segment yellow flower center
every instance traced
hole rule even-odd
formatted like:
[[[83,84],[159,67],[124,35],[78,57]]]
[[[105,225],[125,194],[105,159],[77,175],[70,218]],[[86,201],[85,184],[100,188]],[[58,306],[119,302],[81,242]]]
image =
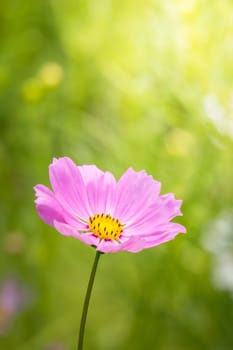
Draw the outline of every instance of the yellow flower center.
[[[101,239],[114,240],[118,240],[118,239],[121,234],[123,230],[123,226],[119,221],[118,219],[112,218],[109,214],[105,214],[101,213],[103,214],[96,214],[90,217],[88,223],[90,232],[91,232],[95,235]]]

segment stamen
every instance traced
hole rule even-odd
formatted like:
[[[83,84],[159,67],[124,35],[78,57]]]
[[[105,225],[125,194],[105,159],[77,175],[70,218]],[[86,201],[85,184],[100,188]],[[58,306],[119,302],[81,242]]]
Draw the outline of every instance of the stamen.
[[[87,230],[78,230],[79,233],[87,233],[91,232],[90,229],[85,229]]]
[[[78,216],[78,219],[82,222],[86,224],[88,224],[88,221],[87,221],[82,218]]]
[[[119,242],[119,238],[123,230],[123,224],[121,224],[117,218],[113,218],[110,214],[106,214],[102,213],[100,214],[96,214],[92,216],[89,218],[89,222],[87,224],[89,225],[88,232],[92,232],[95,236],[99,237],[100,239],[115,240]]]

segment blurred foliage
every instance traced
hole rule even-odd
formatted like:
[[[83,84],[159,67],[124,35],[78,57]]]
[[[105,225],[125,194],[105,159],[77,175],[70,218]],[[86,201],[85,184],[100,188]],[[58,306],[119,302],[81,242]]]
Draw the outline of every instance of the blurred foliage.
[[[165,245],[136,254],[124,253],[102,256],[89,312],[85,342],[87,350],[147,349],[168,350],[229,350],[233,348],[233,230],[233,66],[233,42],[232,1],[183,0],[165,1],[154,0],[136,1],[128,0],[78,1],[72,0],[12,1],[0,3],[0,168],[1,192],[0,215],[0,285],[9,278],[16,278],[30,293],[30,303],[13,318],[0,306],[0,327],[7,322],[9,328],[0,334],[0,348],[10,350],[75,349],[83,299],[94,254],[93,250],[74,239],[63,237],[40,221],[34,207],[33,185],[40,183],[49,184],[47,167],[53,157],[69,156],[80,164],[94,164],[119,176],[130,165],[137,170],[145,169],[163,184],[162,193],[175,192],[177,198],[183,198],[183,216],[179,221],[187,227],[188,233]]]

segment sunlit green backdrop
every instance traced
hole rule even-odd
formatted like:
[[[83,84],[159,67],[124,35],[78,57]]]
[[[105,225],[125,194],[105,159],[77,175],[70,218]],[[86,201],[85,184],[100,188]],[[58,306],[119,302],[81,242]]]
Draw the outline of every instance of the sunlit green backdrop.
[[[72,238],[63,237],[40,220],[34,208],[33,184],[42,183],[49,185],[48,166],[53,157],[69,156],[78,164],[94,164],[118,177],[129,167],[139,170],[144,169],[162,183],[162,193],[175,192],[177,198],[183,199],[183,217],[177,220],[187,227],[188,234],[179,236],[172,242],[137,254],[123,253],[102,255],[89,311],[84,350],[233,350],[233,72],[233,4],[231,0],[146,0],[142,1],[122,0],[55,0],[27,1],[13,0],[0,2],[0,178],[1,182],[0,225],[0,348],[4,350],[75,350],[82,304],[94,253],[93,249]],[[1,290],[8,279],[17,281],[24,290],[24,304],[15,314],[9,315],[1,298]]]

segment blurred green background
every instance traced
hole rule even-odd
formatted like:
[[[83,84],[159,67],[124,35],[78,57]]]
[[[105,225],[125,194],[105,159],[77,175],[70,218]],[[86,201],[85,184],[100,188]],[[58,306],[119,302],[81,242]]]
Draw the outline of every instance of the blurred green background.
[[[0,226],[0,350],[75,350],[82,305],[94,253],[91,248],[72,238],[66,238],[42,222],[35,211],[33,186],[38,183],[49,184],[47,168],[53,157],[70,156],[77,164],[95,164],[102,169],[112,171],[117,178],[130,166],[137,170],[145,169],[162,183],[162,193],[173,192],[184,201],[182,209],[185,216],[177,220],[187,227],[188,234],[179,236],[172,242],[135,254],[125,252],[106,255],[101,258],[89,312],[85,340],[85,350],[129,350],[133,349],[170,350],[233,350],[233,82],[233,4],[231,0],[190,0],[158,1],[107,0],[99,1],[56,0],[26,1],[13,0],[0,2],[0,177],[1,183]]]

